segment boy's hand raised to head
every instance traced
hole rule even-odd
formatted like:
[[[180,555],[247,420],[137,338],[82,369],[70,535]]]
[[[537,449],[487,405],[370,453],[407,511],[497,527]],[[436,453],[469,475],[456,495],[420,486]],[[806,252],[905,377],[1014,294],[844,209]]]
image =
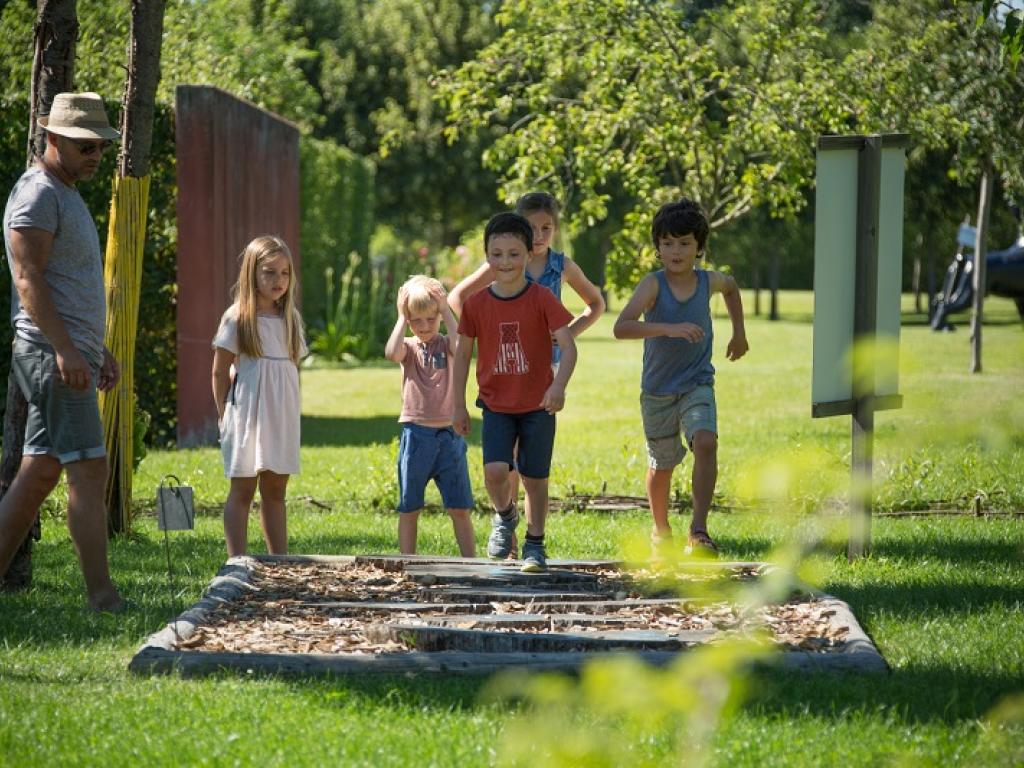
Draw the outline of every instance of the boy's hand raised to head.
[[[399,289],[396,301],[398,316],[404,318],[406,313],[406,305],[408,294],[407,288],[403,285]]]
[[[666,336],[673,338],[681,338],[694,343],[700,342],[704,337],[704,332],[701,327],[693,323],[684,322],[669,324],[666,330]]]
[[[456,433],[463,436],[468,436],[470,432],[470,417],[468,411],[465,407],[461,407],[455,406],[453,413],[453,427]]]
[[[563,409],[565,402],[565,389],[556,384],[552,384],[545,393],[541,403],[541,408],[548,412],[549,414],[553,414]]]
[[[745,335],[734,335],[730,340],[727,346],[726,355],[729,360],[734,361],[744,356],[749,349],[749,346]]]

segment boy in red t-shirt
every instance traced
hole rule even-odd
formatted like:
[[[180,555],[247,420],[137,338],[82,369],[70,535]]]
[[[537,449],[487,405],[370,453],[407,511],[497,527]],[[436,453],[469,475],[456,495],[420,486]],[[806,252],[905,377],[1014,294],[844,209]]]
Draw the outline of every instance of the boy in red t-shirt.
[[[555,430],[555,413],[564,407],[565,388],[576,364],[576,346],[568,326],[573,317],[549,290],[527,281],[525,270],[533,239],[532,226],[522,215],[503,212],[490,219],[484,233],[486,258],[496,277],[489,287],[468,298],[463,307],[454,365],[454,404],[453,425],[459,434],[469,435],[470,420],[465,401],[465,389],[475,340],[479,341],[476,373],[483,416],[483,455],[485,484],[495,510],[487,551],[490,558],[504,559],[515,551],[518,515],[508,482],[510,469],[518,468],[529,501],[526,539],[522,548],[523,572],[546,571],[544,529],[548,503],[548,481]],[[552,336],[562,351],[557,375],[552,371]]]

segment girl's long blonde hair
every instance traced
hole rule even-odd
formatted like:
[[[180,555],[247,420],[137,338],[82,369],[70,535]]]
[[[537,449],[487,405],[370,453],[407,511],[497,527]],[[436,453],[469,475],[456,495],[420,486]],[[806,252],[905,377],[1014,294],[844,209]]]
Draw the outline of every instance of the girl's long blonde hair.
[[[251,357],[262,357],[262,350],[258,330],[257,309],[257,274],[263,263],[279,255],[287,257],[290,269],[290,277],[288,287],[284,295],[275,302],[285,323],[285,334],[290,359],[298,366],[303,350],[303,322],[296,305],[297,284],[298,278],[291,253],[286,243],[277,236],[263,235],[252,240],[246,247],[241,255],[241,266],[238,281],[232,289],[237,315],[238,339],[240,352]]]

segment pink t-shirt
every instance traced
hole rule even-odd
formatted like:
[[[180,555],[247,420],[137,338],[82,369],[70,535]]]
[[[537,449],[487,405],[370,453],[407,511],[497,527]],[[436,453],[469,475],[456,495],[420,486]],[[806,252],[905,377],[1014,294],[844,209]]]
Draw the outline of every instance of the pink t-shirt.
[[[414,337],[404,339],[405,354],[400,362],[403,372],[402,395],[402,410],[398,422],[410,422],[427,426],[447,426],[452,423],[453,407],[453,372],[450,359],[448,337],[439,334],[425,344]]]

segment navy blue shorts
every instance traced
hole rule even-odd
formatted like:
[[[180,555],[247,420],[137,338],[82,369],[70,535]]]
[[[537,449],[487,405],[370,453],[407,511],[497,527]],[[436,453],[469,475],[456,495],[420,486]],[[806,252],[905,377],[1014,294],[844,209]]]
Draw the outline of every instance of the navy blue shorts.
[[[477,401],[483,412],[482,427],[483,464],[503,462],[516,469],[525,477],[541,479],[549,477],[556,426],[556,417],[543,409],[522,413],[512,414],[490,411],[482,401]]]
[[[434,481],[441,495],[444,505],[448,509],[471,509],[474,505],[466,457],[467,448],[464,439],[450,427],[440,428],[427,427],[409,423],[402,423],[398,457],[398,473],[400,496],[398,512],[414,512],[423,508],[425,488],[430,480]]]

